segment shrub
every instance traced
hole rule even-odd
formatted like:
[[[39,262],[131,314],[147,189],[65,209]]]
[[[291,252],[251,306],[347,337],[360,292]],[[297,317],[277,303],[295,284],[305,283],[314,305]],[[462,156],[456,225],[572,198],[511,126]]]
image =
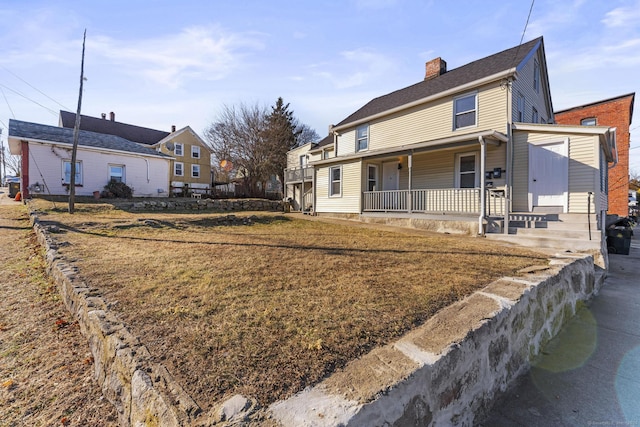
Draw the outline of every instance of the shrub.
[[[124,183],[112,179],[104,188],[105,192],[106,192],[108,197],[123,198],[131,198],[133,193],[132,189]]]

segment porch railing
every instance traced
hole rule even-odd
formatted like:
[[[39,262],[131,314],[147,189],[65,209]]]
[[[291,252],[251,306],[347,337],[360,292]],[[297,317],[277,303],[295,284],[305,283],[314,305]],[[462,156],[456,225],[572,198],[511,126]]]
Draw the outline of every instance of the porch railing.
[[[409,212],[432,213],[449,213],[480,214],[480,188],[459,189],[425,189],[363,192],[363,212]],[[504,195],[498,191],[486,190],[486,211],[487,215],[497,216],[504,215]]]
[[[302,168],[293,168],[285,169],[285,184],[295,182],[302,182],[304,177],[304,181],[311,181],[313,178],[313,168],[309,167]]]

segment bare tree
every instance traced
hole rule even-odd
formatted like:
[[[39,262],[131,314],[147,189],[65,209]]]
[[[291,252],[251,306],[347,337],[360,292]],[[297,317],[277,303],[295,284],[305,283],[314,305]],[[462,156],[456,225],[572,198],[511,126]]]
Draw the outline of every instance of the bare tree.
[[[8,175],[20,176],[21,168],[21,157],[14,155],[7,155],[7,153],[5,150],[5,162]]]
[[[266,118],[266,109],[258,105],[249,106],[241,104],[237,107],[224,106],[216,121],[205,130],[205,138],[212,151],[214,159],[218,165],[224,160],[232,163],[237,176],[243,179],[250,196],[257,196],[262,195],[262,188],[259,184],[264,182],[268,163],[268,158],[264,141],[264,133]]]
[[[318,134],[314,129],[303,123],[299,123],[296,119],[295,124],[297,135],[298,133],[297,140],[297,146],[300,146],[310,142],[317,142],[320,140],[320,136]]]

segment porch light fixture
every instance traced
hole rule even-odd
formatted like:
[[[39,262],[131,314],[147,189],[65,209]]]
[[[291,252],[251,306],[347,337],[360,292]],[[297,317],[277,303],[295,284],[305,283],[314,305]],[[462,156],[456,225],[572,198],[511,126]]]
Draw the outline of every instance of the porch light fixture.
[[[400,170],[402,169],[402,164],[400,163],[398,163],[397,169]]]

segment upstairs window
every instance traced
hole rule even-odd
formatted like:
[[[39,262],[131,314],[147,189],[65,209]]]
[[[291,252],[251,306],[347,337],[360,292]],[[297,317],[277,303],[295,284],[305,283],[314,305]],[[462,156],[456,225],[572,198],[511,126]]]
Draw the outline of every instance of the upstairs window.
[[[174,155],[177,156],[183,156],[183,144],[181,143],[175,143],[174,150]]]
[[[517,104],[517,116],[516,121],[519,122],[524,122],[525,118],[525,100],[524,96],[520,93],[518,93]]]
[[[191,146],[191,154],[192,158],[200,158],[200,147],[198,146]]]
[[[63,160],[63,184],[70,185],[71,169],[71,160]],[[75,177],[75,186],[79,186],[83,185],[83,178],[82,161],[76,162]]]
[[[540,68],[539,64],[537,60],[534,60],[534,68],[533,83],[533,87],[536,92],[539,92],[540,86]]]
[[[477,94],[473,94],[464,96],[454,99],[454,130],[457,129],[474,126],[476,125],[477,101]]]
[[[364,125],[356,128],[356,151],[362,151],[368,149],[368,139],[369,125]]]
[[[303,168],[305,168],[307,165],[307,156],[305,155],[300,155],[299,158],[300,167]]]
[[[532,109],[532,123],[538,123],[539,119],[539,117],[537,109],[534,106]]]
[[[586,126],[595,126],[597,125],[597,121],[595,117],[590,117],[592,118],[586,118],[581,120],[581,125]]]

